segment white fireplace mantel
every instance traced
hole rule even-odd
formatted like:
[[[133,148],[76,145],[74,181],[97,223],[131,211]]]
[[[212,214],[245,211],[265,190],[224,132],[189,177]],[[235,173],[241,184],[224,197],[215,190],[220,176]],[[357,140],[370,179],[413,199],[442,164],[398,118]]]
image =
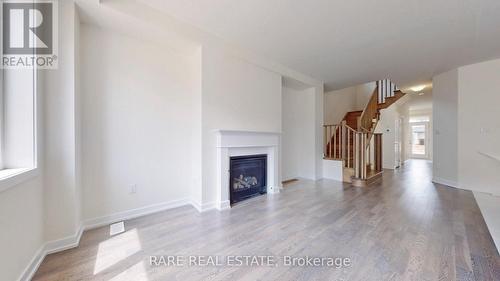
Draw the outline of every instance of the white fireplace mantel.
[[[279,159],[280,133],[272,132],[239,131],[233,130],[216,130],[217,138],[216,146],[217,150],[217,198],[216,205],[217,209],[222,210],[230,208],[229,191],[229,170],[230,158],[234,156],[239,156],[267,154],[267,194],[279,193],[280,189],[279,178]]]

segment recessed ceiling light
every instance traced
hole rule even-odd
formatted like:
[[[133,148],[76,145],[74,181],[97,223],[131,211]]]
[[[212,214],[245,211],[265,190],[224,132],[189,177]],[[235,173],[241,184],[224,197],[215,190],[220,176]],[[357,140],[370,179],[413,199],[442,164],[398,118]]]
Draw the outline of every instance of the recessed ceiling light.
[[[421,86],[417,86],[410,88],[410,89],[415,92],[419,92],[423,90],[423,88],[424,90],[426,86],[424,85],[419,85]]]

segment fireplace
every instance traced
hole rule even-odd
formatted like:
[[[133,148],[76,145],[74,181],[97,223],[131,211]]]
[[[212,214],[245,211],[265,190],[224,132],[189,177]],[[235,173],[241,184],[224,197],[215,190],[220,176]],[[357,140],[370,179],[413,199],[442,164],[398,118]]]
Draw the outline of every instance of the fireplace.
[[[267,155],[251,155],[249,156],[236,156],[230,158],[230,181],[229,185],[230,189],[230,203],[234,204],[241,201],[267,192]]]
[[[232,177],[230,177],[231,165],[231,158],[236,158],[242,156],[254,157],[259,156],[266,156],[265,166],[268,169],[261,167],[264,174],[265,184],[261,181],[257,181],[261,188],[261,192],[275,194],[280,192],[279,169],[279,158],[280,134],[272,132],[238,131],[234,130],[217,130],[216,157],[216,169],[217,173],[216,184],[216,193],[215,208],[219,210],[225,210],[231,208]],[[209,208],[209,203],[206,207],[201,205],[200,209]]]

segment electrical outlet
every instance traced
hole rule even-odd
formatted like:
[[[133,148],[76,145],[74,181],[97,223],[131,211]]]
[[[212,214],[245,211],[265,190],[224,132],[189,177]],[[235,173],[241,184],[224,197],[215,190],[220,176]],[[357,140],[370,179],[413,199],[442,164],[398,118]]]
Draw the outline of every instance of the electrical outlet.
[[[129,193],[132,194],[136,194],[137,192],[137,184],[132,184],[131,186],[130,184],[130,189]]]

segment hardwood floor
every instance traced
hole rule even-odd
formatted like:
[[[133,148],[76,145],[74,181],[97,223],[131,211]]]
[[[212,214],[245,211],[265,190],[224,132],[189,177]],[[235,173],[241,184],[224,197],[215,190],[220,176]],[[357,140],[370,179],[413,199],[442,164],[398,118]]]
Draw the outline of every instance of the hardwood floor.
[[[109,226],[85,232],[78,248],[47,256],[33,280],[300,280],[500,280],[500,258],[473,196],[470,192],[432,184],[430,166],[426,161],[412,161],[398,172],[386,171],[381,183],[365,188],[356,188],[334,181],[301,181],[290,184],[282,193],[254,198],[223,212],[212,211],[201,214],[191,207],[184,207],[124,222],[127,232],[109,237]],[[271,255],[277,257],[279,266],[273,267],[175,267],[171,266],[153,267],[149,264],[149,255],[218,255]],[[298,257],[308,256],[321,257],[348,257],[353,261],[350,267],[339,269],[328,267],[288,267],[281,264],[281,258],[288,255]]]

